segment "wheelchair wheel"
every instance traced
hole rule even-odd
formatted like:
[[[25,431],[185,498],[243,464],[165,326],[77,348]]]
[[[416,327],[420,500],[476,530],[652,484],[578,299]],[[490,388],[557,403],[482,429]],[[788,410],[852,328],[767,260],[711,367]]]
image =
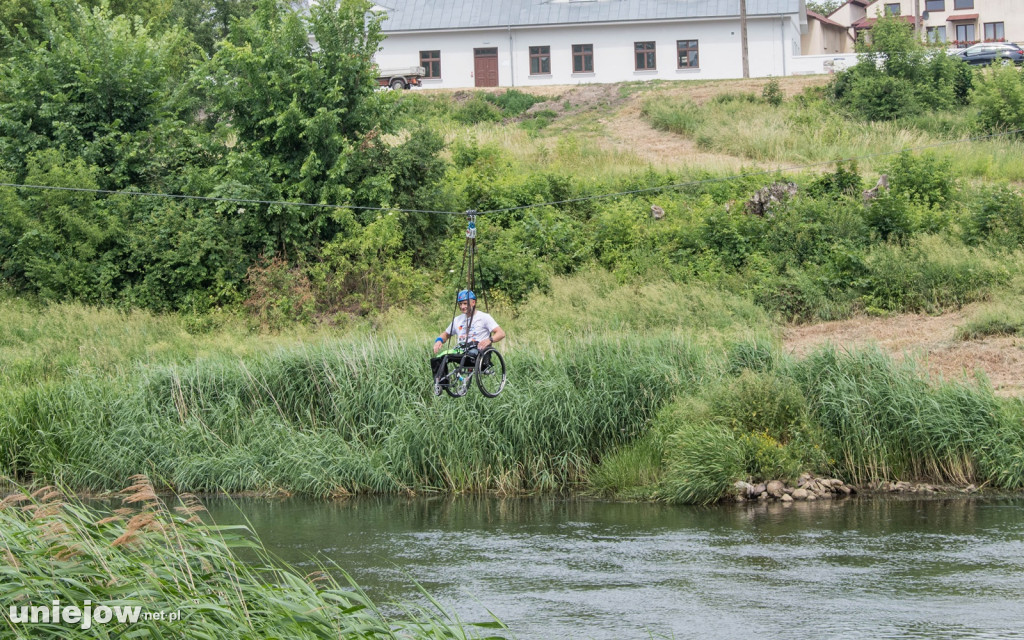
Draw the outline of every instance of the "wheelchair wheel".
[[[488,347],[478,357],[476,361],[474,375],[481,393],[487,397],[493,398],[498,396],[505,386],[506,380],[505,364],[502,355],[492,347]]]
[[[450,396],[454,398],[465,396],[468,390],[469,384],[469,368],[464,364],[468,357],[463,355],[458,360],[452,359],[446,359],[443,370],[444,372],[443,377],[446,384],[442,385],[445,392]]]

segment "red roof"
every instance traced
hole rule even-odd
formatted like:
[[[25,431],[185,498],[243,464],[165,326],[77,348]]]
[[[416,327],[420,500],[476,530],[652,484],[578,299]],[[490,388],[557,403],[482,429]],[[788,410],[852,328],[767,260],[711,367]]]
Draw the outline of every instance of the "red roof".
[[[965,14],[949,16],[946,20],[950,22],[963,21],[974,21],[979,18],[979,14],[976,13],[972,14]]]
[[[868,29],[874,26],[877,21],[877,18],[869,18],[865,17],[854,22],[851,26],[855,29]],[[917,20],[914,16],[901,16],[895,16],[904,21],[912,24],[916,24]]]
[[[806,11],[808,17],[815,19],[823,23],[846,29],[842,25],[838,23],[811,10]]]

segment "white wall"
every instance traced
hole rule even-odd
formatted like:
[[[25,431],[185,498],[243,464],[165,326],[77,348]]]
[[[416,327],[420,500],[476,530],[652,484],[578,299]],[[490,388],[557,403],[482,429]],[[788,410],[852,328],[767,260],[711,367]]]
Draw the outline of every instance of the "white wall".
[[[424,32],[388,35],[375,59],[383,69],[418,64],[420,50],[440,50],[442,79],[424,79],[423,87],[461,88],[475,86],[473,48],[498,47],[499,86],[531,86],[555,84],[598,83],[659,79],[742,78],[739,20],[689,21],[671,23],[571,26],[450,32]],[[750,73],[755,77],[788,75],[793,57],[800,54],[800,32],[795,16],[748,19],[748,42]],[[676,40],[699,40],[700,69],[677,69]],[[656,41],[657,67],[655,71],[635,71],[634,41]],[[578,74],[572,73],[572,44],[593,44],[595,73]],[[551,46],[551,74],[529,75],[529,46]]]

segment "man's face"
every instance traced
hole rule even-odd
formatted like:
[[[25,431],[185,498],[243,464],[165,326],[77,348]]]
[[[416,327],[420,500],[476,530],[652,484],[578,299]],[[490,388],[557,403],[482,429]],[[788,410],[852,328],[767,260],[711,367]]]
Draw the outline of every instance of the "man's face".
[[[458,303],[460,311],[464,313],[468,313],[475,305],[475,300],[466,300]]]

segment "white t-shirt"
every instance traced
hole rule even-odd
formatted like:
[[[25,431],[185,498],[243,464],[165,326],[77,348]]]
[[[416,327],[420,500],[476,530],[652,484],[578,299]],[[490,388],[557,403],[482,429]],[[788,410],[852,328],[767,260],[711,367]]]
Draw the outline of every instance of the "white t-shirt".
[[[445,331],[450,335],[455,335],[460,343],[467,342],[478,342],[484,339],[489,339],[492,331],[500,326],[495,321],[488,313],[477,310],[473,315],[471,326],[468,327],[469,322],[467,314],[462,314],[455,318]],[[467,340],[467,327],[470,332]]]

